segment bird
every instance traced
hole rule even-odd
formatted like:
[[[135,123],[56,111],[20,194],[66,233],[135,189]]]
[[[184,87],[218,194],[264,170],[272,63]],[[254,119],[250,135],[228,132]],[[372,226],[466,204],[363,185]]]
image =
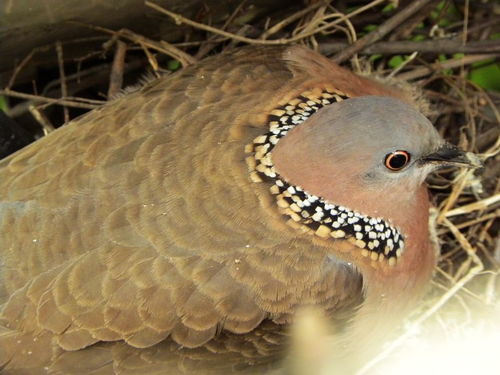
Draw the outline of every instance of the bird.
[[[288,328],[301,308],[313,306],[329,319],[339,348],[334,357],[340,364],[363,359],[381,347],[385,337],[420,299],[430,282],[437,255],[428,231],[429,198],[424,178],[440,166],[476,166],[469,154],[444,141],[407,92],[355,74],[304,46],[249,46],[229,50],[154,81],[80,117],[0,162],[0,366],[4,373],[154,373],[204,373],[250,372],[281,359],[289,337]]]

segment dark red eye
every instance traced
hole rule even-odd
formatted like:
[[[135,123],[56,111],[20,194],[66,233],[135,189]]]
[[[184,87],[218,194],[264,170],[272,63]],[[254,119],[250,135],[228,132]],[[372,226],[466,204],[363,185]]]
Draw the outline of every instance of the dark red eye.
[[[410,154],[405,151],[399,150],[394,152],[387,155],[386,154],[385,161],[385,165],[389,170],[394,171],[398,171],[404,168],[410,161]]]

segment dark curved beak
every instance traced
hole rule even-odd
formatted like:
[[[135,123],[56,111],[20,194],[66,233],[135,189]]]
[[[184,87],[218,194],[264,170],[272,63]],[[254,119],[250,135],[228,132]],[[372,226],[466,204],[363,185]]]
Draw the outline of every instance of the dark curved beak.
[[[472,153],[466,152],[451,144],[445,143],[438,149],[436,151],[421,158],[421,162],[425,163],[429,163],[436,164],[437,167],[443,166],[459,166],[469,168],[481,168],[483,164],[479,157]]]

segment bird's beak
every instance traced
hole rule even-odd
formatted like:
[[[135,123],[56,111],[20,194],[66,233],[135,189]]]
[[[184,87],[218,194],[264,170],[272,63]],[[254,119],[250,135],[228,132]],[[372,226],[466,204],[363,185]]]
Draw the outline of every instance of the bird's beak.
[[[428,164],[426,163],[434,164],[438,167],[445,166],[460,166],[468,168],[481,168],[483,164],[479,157],[474,154],[470,152],[466,152],[451,144],[445,143],[438,149],[434,152],[425,156],[421,160],[422,162]]]

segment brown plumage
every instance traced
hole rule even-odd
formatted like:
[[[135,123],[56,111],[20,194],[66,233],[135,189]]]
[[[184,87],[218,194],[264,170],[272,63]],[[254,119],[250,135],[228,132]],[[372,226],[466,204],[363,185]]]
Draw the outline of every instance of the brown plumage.
[[[151,84],[86,115],[0,162],[0,301],[3,305],[0,328],[0,366],[9,371],[77,373],[126,373],[135,367],[138,373],[187,372],[192,364],[197,370],[230,371],[275,358],[285,340],[284,324],[290,322],[301,305],[317,305],[335,321],[351,321],[339,340],[348,342],[339,358],[357,352],[368,354],[373,346],[420,295],[430,277],[436,259],[427,232],[428,200],[422,181],[391,196],[389,191],[371,200],[369,191],[342,190],[342,180],[326,181],[317,176],[303,176],[309,158],[286,144],[301,144],[301,130],[319,114],[294,129],[277,144],[275,167],[291,185],[312,187],[312,193],[365,214],[387,220],[406,238],[403,255],[376,258],[349,234],[337,239],[313,222],[293,217],[288,196],[282,203],[272,181],[259,166],[258,137],[269,132],[269,123],[284,105],[306,95],[320,103],[323,94],[343,98],[374,95],[411,101],[405,94],[352,74],[325,58],[301,47],[245,48],[211,58]],[[402,194],[405,207],[382,209],[380,205]],[[405,111],[410,106],[394,99],[382,99],[402,106]],[[436,139],[432,151],[441,150],[443,141]],[[325,105],[324,112],[340,103]]]

